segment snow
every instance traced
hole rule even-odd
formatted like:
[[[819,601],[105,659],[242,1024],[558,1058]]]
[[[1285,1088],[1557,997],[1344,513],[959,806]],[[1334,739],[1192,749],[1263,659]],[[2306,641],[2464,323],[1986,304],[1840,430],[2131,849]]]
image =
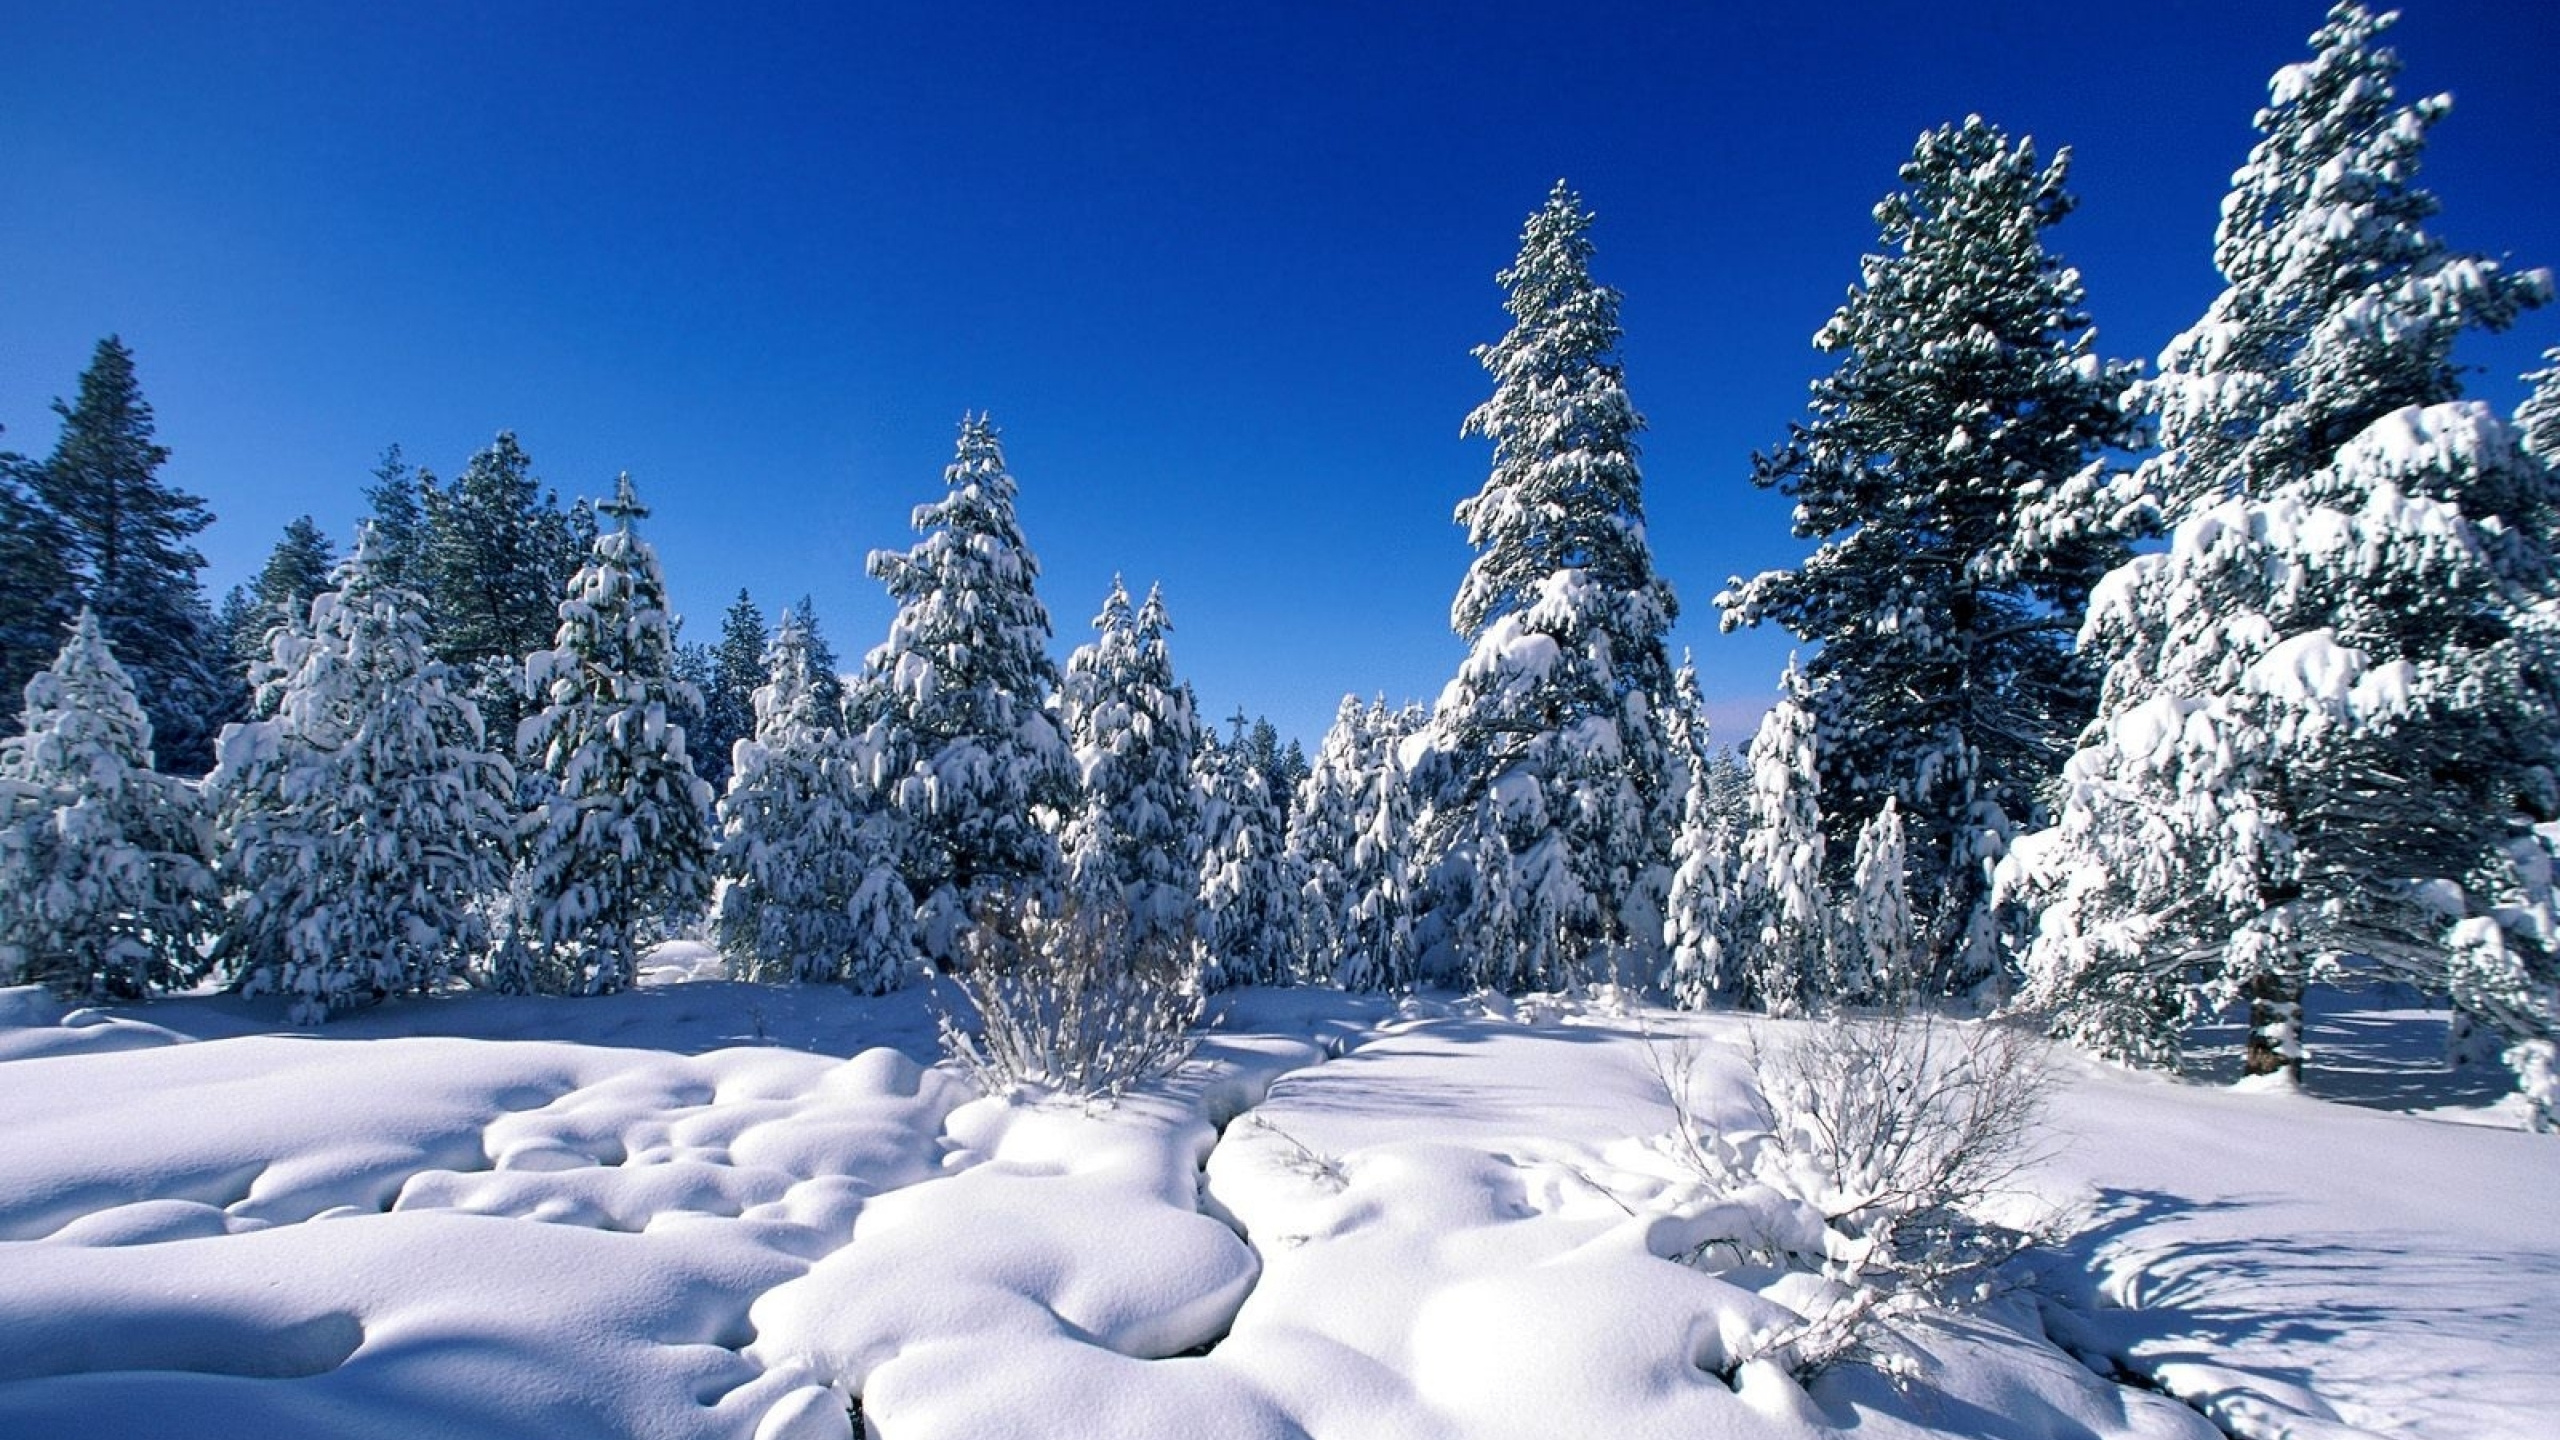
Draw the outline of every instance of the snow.
[[[2560,1149],[2512,1129],[2514,1107],[2404,1113],[2136,1075],[2069,1058],[2035,1195],[2086,1217],[2033,1283],[1962,1319],[1898,1322],[1897,1373],[1843,1363],[1803,1386],[1753,1349],[1829,1283],[1804,1271],[1695,1269],[1675,1257],[1735,1225],[1786,1226],[1797,1212],[1766,1185],[1722,1193],[1679,1155],[1663,1056],[1690,1048],[1689,1113],[1734,1135],[1754,1122],[1745,1019],[1550,1001],[1234,991],[1192,1065],[1113,1107],[982,1097],[933,1059],[931,996],[725,983],[701,946],[663,946],[627,994],[581,999],[452,995],[349,1012],[319,1034],[277,1033],[272,1004],[209,996],[73,1011],[20,989],[0,1001],[0,1434],[355,1433],[384,1427],[444,1435],[844,1437],[853,1395],[876,1436],[1362,1437],[1955,1435],[2212,1438],[2195,1412],[2151,1391],[2110,1384],[2044,1337],[2134,1366],[2248,1434],[2527,1437],[2560,1402]],[[2398,1022],[2314,1013],[2315,1058]],[[2341,1083],[2379,1092],[2385,1067],[2343,1065]]]

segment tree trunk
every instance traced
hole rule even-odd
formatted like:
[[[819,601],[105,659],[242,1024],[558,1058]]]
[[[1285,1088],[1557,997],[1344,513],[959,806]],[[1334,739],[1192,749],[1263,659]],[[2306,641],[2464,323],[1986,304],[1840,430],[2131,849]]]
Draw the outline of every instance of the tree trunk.
[[[2302,1057],[2303,987],[2297,980],[2262,974],[2251,981],[2248,990],[2248,1033],[2244,1058],[2244,1073],[2250,1077],[2283,1073],[2295,1084],[2300,1084]]]

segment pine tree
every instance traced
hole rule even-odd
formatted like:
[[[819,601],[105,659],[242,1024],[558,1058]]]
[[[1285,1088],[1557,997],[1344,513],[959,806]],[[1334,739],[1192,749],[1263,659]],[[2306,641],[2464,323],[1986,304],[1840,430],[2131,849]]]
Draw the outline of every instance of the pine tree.
[[[2373,43],[2390,20],[2342,3],[2313,37],[2314,58],[2277,72],[2250,161],[2234,178],[2215,252],[2229,286],[2136,393],[2159,421],[2162,450],[2143,473],[2179,520],[2166,553],[2137,558],[2110,575],[2093,598],[2083,645],[2108,663],[2098,720],[2068,770],[2069,808],[2014,868],[2013,888],[2039,911],[2026,995],[2083,1042],[2140,1059],[2174,1060],[2184,1023],[2246,999],[2250,1073],[2299,1072],[2302,990],[2353,953],[2440,989],[2510,1033],[2548,1026],[2483,982],[2448,973],[2448,929],[2513,887],[2512,844],[2530,824],[2560,816],[2551,773],[2556,682],[2550,475],[2485,406],[2456,402],[2451,346],[2463,328],[2500,325],[2549,294],[2549,277],[2451,253],[2419,227],[2436,202],[2413,182],[2425,132],[2447,109],[2442,97],[2396,106],[2397,57]]]
[[[1840,365],[1814,384],[1810,416],[1775,453],[1755,457],[1753,481],[1795,498],[1795,533],[1822,542],[1798,569],[1769,571],[1720,595],[1726,629],[1774,620],[1819,649],[1805,669],[1823,738],[1825,830],[1834,857],[1892,800],[1909,825],[1928,987],[1955,994],[1984,983],[1996,970],[1988,871],[2094,710],[2094,675],[2071,652],[2090,585],[2125,554],[2126,488],[2113,483],[2104,453],[2131,439],[2116,401],[2135,369],[2096,357],[2079,274],[2043,248],[2041,234],[2070,212],[2067,148],[2043,163],[2032,146],[1975,118],[1923,134],[1900,174],[1904,186],[1876,206],[1882,251],[1862,261],[1860,284],[1814,339]]]
[[[1205,736],[1194,771],[1201,800],[1201,854],[1199,890],[1201,940],[1212,976],[1230,983],[1270,985],[1298,979],[1293,950],[1296,886],[1289,869],[1287,814],[1268,766],[1281,763],[1276,734],[1266,722],[1250,729],[1241,710],[1231,720],[1231,736],[1225,744]]]
[[[1337,969],[1347,953],[1354,878],[1352,857],[1359,838],[1357,800],[1364,781],[1364,706],[1357,696],[1346,694],[1305,775],[1291,794],[1286,833],[1286,864],[1296,883],[1291,946],[1297,973],[1316,978],[1342,979]]]
[[[1061,718],[1084,782],[1082,803],[1061,836],[1069,886],[1084,905],[1127,912],[1131,942],[1148,953],[1190,953],[1197,932],[1199,895],[1199,797],[1191,775],[1200,739],[1190,697],[1173,675],[1166,639],[1170,624],[1157,589],[1133,617],[1125,588],[1117,577],[1095,622],[1097,638],[1071,654],[1063,678]]]
[[[2532,390],[2520,405],[2515,417],[2525,448],[2545,466],[2560,471],[2560,347],[2545,352],[2546,367],[2525,377],[2534,384]]]
[[[1680,827],[1675,836],[1665,918],[1665,967],[1658,984],[1683,1008],[1701,1008],[1731,988],[1724,946],[1733,894],[1733,866],[1739,838],[1731,818],[1722,811],[1716,791],[1717,773],[1709,751],[1709,730],[1693,664],[1685,661],[1674,677],[1674,701],[1664,712],[1671,752],[1679,761],[1683,801]]]
[[[699,735],[693,748],[702,777],[717,790],[724,788],[729,777],[733,745],[756,732],[755,692],[767,682],[766,653],[769,641],[765,617],[743,588],[724,617],[720,641],[711,652],[708,683],[703,685],[703,708],[698,730],[689,726],[689,734]],[[840,715],[829,722],[840,727]],[[805,631],[799,644],[806,649]]]
[[[1337,981],[1348,989],[1405,988],[1421,980],[1421,954],[1416,932],[1422,906],[1418,792],[1404,761],[1405,743],[1420,732],[1426,720],[1416,708],[1392,708],[1378,700],[1363,716],[1357,793],[1354,800],[1354,841],[1346,877],[1350,906],[1336,971]]]
[[[1438,946],[1461,972],[1510,968],[1548,984],[1579,980],[1604,953],[1657,946],[1677,804],[1657,715],[1671,684],[1663,638],[1677,610],[1670,588],[1655,574],[1646,541],[1634,436],[1643,423],[1628,401],[1616,356],[1618,295],[1589,277],[1591,216],[1561,181],[1524,229],[1518,260],[1501,274],[1514,329],[1476,354],[1495,380],[1494,396],[1467,417],[1464,430],[1494,443],[1493,468],[1483,488],[1456,510],[1477,552],[1452,607],[1452,626],[1472,643],[1472,654],[1441,698],[1417,775],[1430,800],[1427,828]],[[1493,902],[1477,841],[1495,823],[1540,912],[1554,919],[1525,940],[1528,958],[1517,966],[1470,953],[1489,932],[1478,913]]]
[[[423,593],[430,581],[428,521],[423,496],[424,473],[407,462],[399,444],[387,446],[373,473],[373,482],[363,490],[369,511],[373,556],[371,567],[381,583]]]
[[[1751,825],[1742,841],[1730,925],[1723,949],[1732,961],[1739,996],[1774,1015],[1794,1015],[1837,996],[1832,943],[1834,917],[1825,876],[1826,841],[1822,826],[1821,769],[1817,729],[1801,672],[1791,665],[1783,681],[1781,700],[1765,717],[1750,746],[1748,761],[1752,776]]]
[[[252,665],[267,655],[269,631],[307,618],[311,600],[332,587],[332,574],[337,562],[328,541],[308,514],[291,521],[249,587],[225,598],[219,631],[227,641],[230,679],[240,684]]]
[[[1839,985],[1842,998],[1892,1001],[1908,995],[1916,978],[1912,972],[1915,925],[1908,893],[1906,832],[1898,801],[1889,796],[1883,808],[1862,826],[1856,838],[1849,890],[1839,942]]]
[[[429,650],[423,598],[379,575],[376,543],[369,526],[326,590],[306,604],[303,622],[273,629],[255,721],[227,728],[208,789],[218,807],[227,916],[215,954],[244,993],[285,995],[295,1023],[317,1023],[331,1011],[395,992],[423,993],[454,976],[486,939],[480,904],[505,888],[515,814],[513,770],[487,740],[478,711]]]
[[[502,432],[447,486],[421,471],[418,482],[426,527],[423,561],[438,657],[467,676],[474,699],[495,734],[510,734],[525,712],[526,699],[517,686],[526,657],[550,646],[558,620],[559,596],[589,548],[580,539],[592,540],[592,513],[583,506],[565,516],[531,472],[531,462],[512,432]]]
[[[736,979],[843,983],[867,993],[881,993],[903,984],[914,959],[913,900],[896,868],[895,818],[872,794],[867,761],[820,690],[807,630],[798,610],[785,610],[767,651],[767,682],[754,693],[755,731],[736,746],[738,764],[720,804],[719,885],[713,908],[716,938]]]
[[[812,675],[811,682],[820,710],[842,717],[849,730],[862,728],[852,718],[854,713],[835,653],[824,637],[811,597],[804,595],[795,609],[805,634]]]
[[[2546,528],[2489,527],[2464,514],[2462,499],[2539,489],[2546,517],[2560,492],[2485,404],[2452,402],[2389,414],[2346,447],[2330,467],[2263,500],[2234,496],[2182,522],[2166,552],[2131,561],[2101,586],[2086,633],[2093,650],[2115,657],[2099,722],[2068,768],[2068,802],[2058,827],[2027,845],[2007,880],[2039,912],[2024,1001],[2051,1011],[2066,1034],[2111,1054],[2169,1064],[2184,1026],[2245,999],[2251,1004],[2251,1073],[2299,1070],[2301,990],[2351,955],[2454,997],[2458,1006],[2512,1035],[2548,1028],[2549,1002],[2530,999],[2548,963],[2526,944],[2505,980],[2447,972],[2449,963],[2487,964],[2477,939],[2449,950],[2452,926],[2493,912],[2520,882],[2510,855],[2534,823],[2560,817],[2549,761],[2560,741],[2560,608]]]
[[[2254,122],[2262,137],[2234,178],[2216,234],[2215,264],[2228,283],[2200,321],[2165,347],[2155,377],[2136,386],[2132,398],[2157,422],[2159,451],[2141,470],[2173,522],[2234,494],[2267,495],[2319,468],[2368,425],[2396,408],[2453,400],[2461,389],[2450,351],[2459,332],[2476,326],[2499,329],[2551,293],[2547,272],[2510,272],[2484,257],[2451,251],[2423,228],[2439,204],[2415,179],[2428,131],[2452,109],[2446,94],[2399,106],[2394,87],[2400,59],[2377,41],[2397,15],[2340,2],[2311,38],[2312,58],[2278,70]]]
[[[91,609],[126,670],[152,724],[158,762],[173,773],[199,775],[211,764],[211,742],[230,695],[217,668],[224,652],[198,578],[205,561],[190,542],[213,521],[202,500],[165,484],[157,474],[170,453],[156,442],[152,409],[142,395],[130,352],[112,335],[98,344],[75,403],[53,402],[63,427],[54,453],[32,476],[37,500],[58,526],[65,557],[78,578],[78,598]]]
[[[154,770],[150,723],[96,616],[84,608],[52,664],[27,682],[20,734],[0,742],[0,984],[43,983],[65,994],[132,996],[193,985],[206,968],[198,945],[217,894],[209,864],[211,831],[194,786]]]
[[[634,527],[646,514],[625,474],[602,512],[614,525],[595,539],[589,561],[571,578],[560,606],[556,646],[527,660],[526,689],[546,703],[524,723],[518,747],[524,763],[550,777],[551,791],[523,820],[522,919],[540,947],[532,972],[498,975],[499,988],[612,992],[632,983],[642,936],[655,922],[698,914],[709,895],[710,794],[691,766],[683,730],[668,719],[672,709],[701,701],[671,676],[672,630],[658,558]]]
[[[1058,846],[1039,817],[1072,809],[1076,793],[1076,763],[1046,703],[1060,677],[1046,650],[1052,628],[1034,589],[1039,570],[1015,520],[1015,489],[994,427],[982,416],[964,420],[944,499],[916,508],[913,525],[924,537],[906,553],[874,551],[868,566],[899,606],[887,639],[866,663],[873,691],[863,720],[890,767],[889,796],[904,818],[910,850],[901,866],[917,896],[922,950],[939,967],[959,957],[958,938],[986,902],[1026,903],[1047,897],[1059,880]]]
[[[36,479],[37,464],[13,452],[0,451],[0,694],[21,694],[28,679],[46,666],[59,651],[60,637],[73,617],[78,585],[67,559],[68,539],[57,517],[45,507]]]

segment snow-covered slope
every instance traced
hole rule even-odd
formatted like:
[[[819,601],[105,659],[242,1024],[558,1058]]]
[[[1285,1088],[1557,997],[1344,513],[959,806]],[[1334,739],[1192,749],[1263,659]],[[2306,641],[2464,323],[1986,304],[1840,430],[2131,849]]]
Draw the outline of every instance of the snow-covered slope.
[[[2085,1208],[2091,1227],[1974,1319],[1901,1326],[1902,1375],[1841,1365],[1802,1389],[1772,1363],[1734,1364],[1786,1311],[1790,1281],[1710,1275],[1675,1261],[1716,1199],[1678,1162],[1658,1055],[1684,1038],[1696,1048],[1692,1113],[1738,1120],[1750,1098],[1741,1019],[1245,991],[1192,1066],[1114,1109],[976,1098],[932,1058],[924,997],[702,983],[667,956],[651,987],[594,1001],[459,998],[378,1008],[314,1034],[271,1034],[259,1009],[210,998],[67,1016],[25,991],[0,996],[0,1435],[845,1436],[851,1397],[879,1436],[1821,1436],[2210,1437],[2193,1409],[2095,1376],[2043,1335],[2122,1358],[2183,1394],[2223,1401],[2222,1419],[2465,1439],[2537,1435],[2560,1395],[2560,1146],[2512,1132],[2149,1079],[2068,1061],[2043,1192]]]

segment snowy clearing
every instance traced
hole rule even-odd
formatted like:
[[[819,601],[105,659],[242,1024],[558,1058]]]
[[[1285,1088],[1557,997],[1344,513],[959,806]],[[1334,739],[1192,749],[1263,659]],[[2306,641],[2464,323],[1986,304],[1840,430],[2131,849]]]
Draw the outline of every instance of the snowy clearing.
[[[2086,1225],[1974,1316],[1897,1325],[1901,1376],[1843,1363],[1802,1389],[1773,1361],[1738,1362],[1802,1300],[1808,1276],[1696,1270],[1674,1258],[1735,1212],[1679,1163],[1658,1055],[1690,1043],[1692,1114],[1739,1125],[1751,1107],[1746,1018],[1295,991],[1240,992],[1192,1065],[1116,1108],[980,1099],[933,1055],[927,997],[713,983],[666,955],[635,993],[583,1001],[469,997],[377,1007],[315,1034],[274,1034],[257,1004],[199,998],[72,1014],[24,990],[0,998],[0,1435],[345,1434],[843,1437],[851,1396],[878,1436],[1861,1436],[2212,1437],[2195,1409],[2100,1377],[2058,1347],[2120,1360],[2242,1435],[2529,1437],[2560,1402],[2560,1150],[2493,1110],[2405,1114],[2137,1076],[2067,1057],[2036,1192]]]

